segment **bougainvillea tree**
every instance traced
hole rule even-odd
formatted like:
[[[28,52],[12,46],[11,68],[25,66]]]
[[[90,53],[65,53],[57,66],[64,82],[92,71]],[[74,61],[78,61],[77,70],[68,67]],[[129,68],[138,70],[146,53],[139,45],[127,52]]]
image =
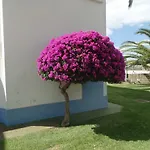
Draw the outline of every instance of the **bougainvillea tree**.
[[[60,83],[59,87],[61,92],[65,98],[65,114],[64,119],[62,122],[62,126],[68,126],[70,117],[69,104],[69,97],[66,91],[68,87],[69,87],[71,83],[84,83],[90,81],[96,82],[97,81],[103,81],[111,83],[119,83],[124,81],[125,75],[125,66],[124,59],[120,51],[114,47],[114,43],[110,41],[109,37],[102,35],[95,31],[79,31],[81,32],[76,32],[69,34],[64,35],[51,40],[50,42],[41,53],[38,59],[37,58],[38,72],[39,76],[44,80],[49,80],[56,81]]]

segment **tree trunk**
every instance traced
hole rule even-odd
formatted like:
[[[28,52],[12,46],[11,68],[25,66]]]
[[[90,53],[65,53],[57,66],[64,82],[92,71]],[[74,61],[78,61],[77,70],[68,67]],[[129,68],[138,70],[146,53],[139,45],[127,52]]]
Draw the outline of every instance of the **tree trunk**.
[[[60,82],[60,83],[59,87],[61,92],[65,99],[65,112],[64,119],[61,124],[62,127],[65,127],[70,125],[70,114],[69,101],[69,97],[67,91],[66,91],[70,85],[70,81],[69,83],[67,82]]]

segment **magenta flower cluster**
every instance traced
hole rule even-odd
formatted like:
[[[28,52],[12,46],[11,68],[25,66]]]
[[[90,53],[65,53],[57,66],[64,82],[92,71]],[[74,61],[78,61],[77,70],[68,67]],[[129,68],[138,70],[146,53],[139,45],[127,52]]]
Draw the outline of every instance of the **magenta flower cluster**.
[[[125,63],[122,54],[119,50],[114,47],[114,43],[110,41],[109,37],[102,35],[95,31],[81,31],[79,32],[75,32],[71,34],[64,35],[51,40],[50,42],[41,53],[37,61],[38,69],[38,73],[43,80],[65,81],[73,83],[81,83],[89,81],[104,81],[112,83],[119,83],[124,80],[125,76]]]

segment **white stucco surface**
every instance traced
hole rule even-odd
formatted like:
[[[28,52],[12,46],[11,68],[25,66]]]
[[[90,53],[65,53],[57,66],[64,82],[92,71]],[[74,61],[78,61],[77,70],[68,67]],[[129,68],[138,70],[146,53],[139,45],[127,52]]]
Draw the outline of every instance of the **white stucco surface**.
[[[5,63],[5,70],[0,69],[3,75],[6,70],[6,80],[3,78],[6,82],[7,104],[6,106],[8,109],[25,107],[43,104],[52,103],[63,101],[64,98],[61,95],[58,89],[58,84],[53,82],[46,82],[41,80],[37,75],[36,60],[39,55],[41,50],[46,46],[51,38],[67,33],[83,30],[96,30],[105,35],[106,27],[105,1],[102,3],[96,2],[93,0],[3,0],[3,10],[4,32],[4,43],[5,57],[4,55]],[[70,100],[77,99],[82,99],[82,86],[78,84],[79,85],[72,85],[69,89]]]
[[[3,31],[4,33],[3,28],[3,11],[2,4],[2,0],[0,0],[0,108],[6,108],[6,103],[7,99],[6,92],[6,85],[5,70],[5,60],[4,45],[4,38]]]

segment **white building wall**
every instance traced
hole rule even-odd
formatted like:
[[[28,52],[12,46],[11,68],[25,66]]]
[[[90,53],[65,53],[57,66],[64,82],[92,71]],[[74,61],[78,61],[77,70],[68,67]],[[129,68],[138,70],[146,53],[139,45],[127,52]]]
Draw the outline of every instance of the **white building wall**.
[[[6,87],[5,72],[5,62],[4,47],[4,42],[3,27],[3,11],[2,4],[2,0],[0,0],[0,108],[6,108],[6,102],[7,98],[6,97]]]
[[[41,50],[46,46],[51,38],[67,33],[83,30],[96,30],[105,35],[106,27],[105,0],[101,3],[90,0],[3,0],[4,31],[5,53],[6,72],[7,102],[7,107],[8,109],[25,107],[43,104],[59,102],[63,100],[63,98],[60,93],[58,89],[58,84],[53,82],[45,82],[40,79],[37,74],[36,60],[39,55]],[[82,85],[72,85],[69,91],[70,99],[82,99]]]

